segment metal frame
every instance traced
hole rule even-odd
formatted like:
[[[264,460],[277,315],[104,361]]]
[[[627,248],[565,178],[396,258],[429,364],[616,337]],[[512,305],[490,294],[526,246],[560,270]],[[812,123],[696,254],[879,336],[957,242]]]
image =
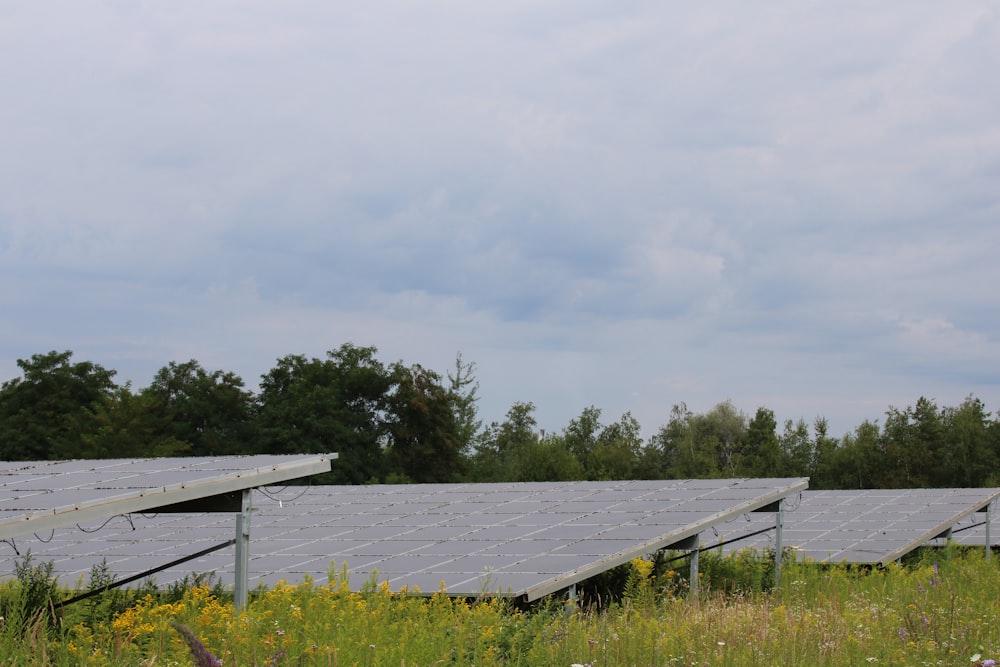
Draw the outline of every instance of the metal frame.
[[[942,524],[920,535],[904,546],[891,552],[878,561],[881,566],[900,559],[908,553],[920,546],[927,544],[932,540],[940,537],[949,538],[956,523],[978,512],[986,512],[986,554],[988,559],[991,548],[989,539],[990,509],[993,502],[1000,494],[1000,489],[993,489],[985,503],[971,506],[965,510],[954,515],[952,519],[948,520],[946,525]]]
[[[292,487],[283,492],[270,489],[253,498],[253,533],[266,544],[256,547],[250,578],[274,576],[286,564],[295,568],[285,579],[304,572],[319,579],[337,564],[348,561],[353,585],[359,585],[372,569],[396,585],[433,594],[438,587],[423,582],[448,579],[448,594],[464,595],[493,594],[529,601],[572,588],[575,584],[632,559],[692,544],[699,534],[751,512],[776,512],[786,495],[790,498],[808,486],[805,478],[693,480],[495,484],[383,485],[359,487]],[[119,538],[135,531],[138,524],[125,527],[113,537],[126,544],[122,550],[126,562],[141,539],[154,539],[157,522],[170,527],[170,535],[156,545],[164,560],[234,536],[238,544],[236,563],[215,557],[210,569],[220,569],[242,581],[250,529],[249,507],[240,491],[215,500],[226,507],[211,510],[237,513],[236,535],[218,513],[199,518],[148,517],[144,537]],[[379,541],[397,538],[414,543],[397,552],[394,545],[379,546]],[[415,568],[410,580],[399,565],[409,558]],[[154,565],[141,549],[136,555],[146,561],[132,573]],[[194,502],[168,505],[172,509],[194,509]],[[550,565],[543,560],[549,549],[560,565]],[[186,525],[206,526],[196,532],[183,530]],[[486,555],[480,568],[473,561],[477,554]],[[383,570],[380,562],[400,558]],[[90,554],[107,549],[92,544]],[[241,586],[236,597],[241,602],[246,592]],[[433,570],[443,564],[440,578]]]
[[[325,454],[264,467],[254,467],[193,482],[184,482],[162,487],[149,487],[114,496],[17,516],[0,520],[0,540],[40,531],[67,527],[82,522],[107,518],[122,514],[150,511],[231,511],[226,495],[239,492],[245,489],[282,483],[294,479],[329,471],[336,454]],[[254,457],[230,457],[235,461],[243,459],[252,464]],[[198,510],[184,503],[202,503]],[[108,464],[114,460],[101,460],[93,463]]]
[[[203,479],[164,486],[142,486],[141,481],[130,481],[135,491],[53,508],[45,511],[16,514],[0,520],[0,540],[8,540],[23,535],[73,526],[83,522],[142,512],[237,512],[236,529],[235,603],[238,608],[246,605],[250,531],[251,490],[329,471],[338,454],[333,453],[306,457],[238,456],[221,458],[238,465],[245,462],[247,467],[211,476]],[[93,460],[94,467],[107,467],[150,459]],[[57,469],[58,462],[24,462],[19,470],[48,464]],[[258,464],[276,459],[288,459],[262,466]],[[53,480],[59,480],[60,473],[50,473]],[[176,464],[177,459],[162,459]]]
[[[704,520],[690,524],[682,529],[662,536],[610,557],[598,561],[589,567],[580,569],[562,576],[554,578],[538,586],[526,588],[523,592],[523,597],[529,601],[560,591],[600,573],[628,562],[635,558],[660,551],[675,548],[684,548],[692,543],[695,547],[692,564],[692,583],[697,579],[697,547],[700,534],[713,526],[745,513],[757,511],[769,511],[764,508],[777,505],[779,508],[784,497],[805,490],[808,486],[808,478],[781,480],[790,483],[768,494],[717,513]]]
[[[853,551],[851,558],[841,556],[840,560],[858,564],[884,565],[896,561],[921,546],[936,546],[934,540],[954,538],[955,534],[981,525],[985,527],[986,558],[990,558],[992,509],[1000,495],[1000,488],[957,488],[953,489],[925,489],[809,491],[804,492],[801,506],[789,515],[783,511],[779,517],[785,530],[784,538],[777,532],[774,538],[775,548],[781,548],[782,539],[800,540],[796,548],[805,555],[819,562],[839,562],[838,555],[849,550]],[[722,536],[728,551],[760,547],[761,540],[755,537],[763,531],[756,530],[744,536],[735,530]],[[817,554],[816,540],[836,541],[840,535],[844,536],[843,548],[825,557]],[[909,528],[902,524],[928,510],[936,512],[933,520],[925,521],[923,526]],[[822,535],[809,536],[810,529],[802,529],[802,523],[826,522],[826,529]],[[887,494],[899,495],[897,503],[880,512],[878,498]],[[830,505],[829,519],[819,499],[830,496],[843,497],[845,502]],[[884,533],[887,529],[899,535],[894,543],[886,544]],[[962,522],[972,521],[980,513],[986,514],[984,520],[971,526],[961,526]],[[850,513],[853,508],[860,515],[863,509],[872,514],[872,518],[863,518]],[[860,503],[871,497],[870,502],[862,507]],[[759,521],[749,528],[760,526]],[[874,542],[869,547],[866,540]]]

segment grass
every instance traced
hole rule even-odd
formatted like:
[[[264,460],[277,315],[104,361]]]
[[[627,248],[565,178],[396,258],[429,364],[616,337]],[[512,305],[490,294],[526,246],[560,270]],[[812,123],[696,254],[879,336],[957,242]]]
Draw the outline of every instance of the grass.
[[[266,665],[400,666],[457,665],[731,666],[986,665],[1000,655],[1000,582],[997,559],[985,561],[980,551],[947,550],[930,552],[911,563],[873,570],[808,563],[785,563],[780,589],[769,590],[768,561],[753,554],[701,556],[700,593],[691,595],[681,575],[664,564],[638,560],[624,568],[620,598],[600,606],[573,607],[557,598],[524,610],[499,599],[454,600],[441,591],[428,598],[372,581],[363,591],[349,591],[342,572],[332,572],[330,583],[308,582],[256,591],[244,612],[235,612],[227,593],[205,581],[163,593],[148,588],[57,610],[45,596],[67,597],[43,565],[21,568],[16,579],[0,586],[0,665],[198,665],[182,626],[227,667]]]

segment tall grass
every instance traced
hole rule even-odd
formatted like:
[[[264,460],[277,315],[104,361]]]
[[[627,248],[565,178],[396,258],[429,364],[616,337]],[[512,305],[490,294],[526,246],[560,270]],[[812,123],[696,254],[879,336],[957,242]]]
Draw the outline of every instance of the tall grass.
[[[308,582],[256,591],[244,611],[237,613],[226,595],[204,583],[186,588],[170,600],[150,590],[130,594],[129,605],[103,617],[86,608],[62,610],[57,617],[26,611],[0,626],[0,665],[194,665],[188,642],[174,627],[189,628],[206,648],[227,667],[250,665],[424,666],[431,665],[573,665],[625,666],[780,665],[976,665],[1000,657],[1000,591],[997,559],[986,562],[980,552],[941,551],[910,564],[870,570],[796,562],[785,562],[781,586],[771,590],[765,560],[749,553],[727,558],[708,554],[702,557],[699,593],[691,594],[680,573],[639,559],[628,566],[621,598],[603,606],[576,607],[560,598],[523,610],[497,598],[451,599],[442,591],[429,597],[396,590],[374,580],[361,591],[349,591],[343,572],[332,571],[329,583]],[[34,573],[0,586],[0,609],[19,609],[33,579],[46,573]]]

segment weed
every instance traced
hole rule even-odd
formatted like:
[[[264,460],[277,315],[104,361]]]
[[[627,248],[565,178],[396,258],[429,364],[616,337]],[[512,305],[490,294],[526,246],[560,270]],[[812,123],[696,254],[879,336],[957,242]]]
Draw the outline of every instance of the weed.
[[[329,583],[280,584],[258,591],[239,613],[229,597],[209,582],[160,594],[123,592],[127,606],[109,621],[99,622],[93,607],[66,608],[60,632],[51,632],[39,616],[12,632],[9,626],[0,627],[0,653],[10,665],[191,665],[198,644],[224,665],[422,665],[444,664],[510,667],[517,665],[814,665],[967,665],[993,667],[1000,651],[1000,565],[975,552],[956,552],[946,559],[872,569],[804,562],[787,562],[780,587],[773,587],[762,564],[743,556],[728,563],[702,559],[707,571],[701,596],[687,599],[674,571],[647,560],[629,563],[616,603],[579,607],[569,615],[562,595],[524,609],[499,598],[452,599],[443,590],[427,596],[415,591],[390,591],[386,582],[368,582],[362,591],[350,591],[346,570],[331,573]],[[19,596],[44,598],[53,591],[45,567],[29,565],[18,580],[0,586],[3,609],[28,609]],[[737,577],[740,585],[727,585],[720,577],[725,570]],[[91,584],[109,578],[107,572],[96,571]],[[193,629],[188,637],[172,624]]]
[[[60,597],[60,593],[56,578],[53,574],[54,565],[50,562],[35,564],[29,550],[22,558],[15,562],[15,579],[12,585],[7,585],[0,596],[0,615],[3,619],[3,631],[20,637],[35,636],[40,632],[46,632],[54,628],[58,623],[59,616],[55,607]]]

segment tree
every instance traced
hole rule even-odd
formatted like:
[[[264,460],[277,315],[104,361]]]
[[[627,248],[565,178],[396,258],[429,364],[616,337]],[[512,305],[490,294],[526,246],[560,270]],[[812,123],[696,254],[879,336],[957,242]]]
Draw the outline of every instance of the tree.
[[[391,373],[375,358],[376,348],[344,344],[338,349],[327,352],[327,359],[307,358],[301,355],[289,355],[278,360],[277,365],[262,377],[257,422],[258,452],[279,454],[338,452],[338,458],[327,481],[331,483],[361,483],[381,479],[384,472],[383,446],[387,444],[389,436],[385,414],[387,394],[393,383]]]
[[[568,449],[581,463],[586,461],[598,444],[598,437],[603,427],[600,422],[601,410],[594,406],[589,406],[583,410],[580,416],[571,420],[568,426],[564,429],[563,436]]]
[[[162,436],[187,444],[186,450],[189,455],[198,456],[230,455],[249,452],[252,446],[251,433],[254,406],[252,394],[244,389],[243,380],[236,374],[219,370],[208,372],[194,359],[183,363],[171,362],[156,373],[152,382],[141,394],[152,403],[154,413],[162,426]]]
[[[725,477],[739,476],[740,459],[742,442],[747,428],[747,421],[745,415],[736,409],[732,403],[728,400],[718,404],[706,414],[697,416],[693,421],[696,438],[704,443],[707,448],[715,450],[716,465],[721,475]]]
[[[867,420],[855,429],[854,433],[845,435],[840,446],[832,452],[827,468],[829,476],[829,485],[824,488],[845,489],[861,489],[878,488],[879,481],[885,477],[883,466],[882,439],[877,422]]]
[[[661,468],[663,477],[667,479],[686,479],[719,477],[719,471],[715,442],[707,441],[700,436],[697,427],[698,417],[691,412],[684,403],[673,405],[669,421],[650,439],[650,447],[659,452],[662,463]]]
[[[476,437],[482,427],[482,423],[478,416],[478,393],[479,385],[475,377],[476,366],[474,362],[465,363],[460,352],[456,357],[454,370],[448,372],[447,376],[449,381],[449,393],[462,450],[467,455],[471,455]]]
[[[397,361],[390,370],[394,387],[388,396],[386,408],[389,440],[387,451],[391,473],[418,483],[453,481],[460,480],[465,471],[465,459],[463,455],[463,436],[469,423],[459,424],[461,416],[468,417],[467,406],[455,406],[456,394],[444,388],[437,374],[418,365],[407,367]]]
[[[814,443],[810,436],[808,425],[802,418],[795,422],[789,419],[784,422],[783,432],[779,438],[779,445],[784,466],[778,471],[780,476],[812,476],[815,455]],[[809,484],[812,488],[812,480]]]
[[[995,451],[990,445],[990,427],[989,416],[982,402],[970,395],[956,408],[950,408],[942,411],[942,418],[945,424],[945,441],[941,456],[940,467],[944,476],[940,481],[943,486],[976,487],[992,485],[997,478],[996,473],[998,458]]]
[[[513,481],[514,473],[513,467],[518,452],[525,451],[537,444],[539,437],[535,430],[537,425],[533,413],[536,407],[530,402],[517,402],[506,412],[506,418],[502,423],[493,422],[483,432],[479,438],[472,458],[473,468],[473,478],[477,481]]]
[[[546,481],[568,481],[581,479],[584,473],[583,467],[569,450],[564,439],[560,436],[551,435],[525,441],[510,451],[507,460],[503,481],[531,482]]]
[[[597,443],[583,462],[588,480],[617,480],[632,479],[637,476],[642,448],[641,428],[637,420],[628,411],[618,421],[603,428],[597,437]]]
[[[80,458],[107,458],[177,456],[190,451],[190,445],[169,435],[157,399],[148,394],[133,394],[129,384],[118,388],[90,409],[93,428],[81,433],[82,446]]]
[[[915,407],[902,410],[890,407],[886,415],[886,422],[883,430],[882,459],[884,475],[876,483],[879,488],[922,488],[932,486],[940,481],[939,467],[944,440],[943,425],[938,407],[931,400],[920,397]]]
[[[741,440],[740,453],[742,459],[740,469],[742,475],[753,477],[774,477],[783,476],[788,467],[782,459],[782,454],[778,437],[776,433],[777,424],[773,411],[761,406],[757,411],[754,417],[749,423],[745,434]]]
[[[810,488],[825,489],[843,488],[837,486],[835,467],[835,460],[840,442],[835,438],[828,436],[828,421],[820,416],[814,423],[814,434],[813,455],[810,467]]]
[[[83,436],[94,431],[93,410],[109,398],[116,386],[113,380],[115,372],[92,362],[71,362],[72,351],[53,352],[33,355],[30,360],[18,359],[17,364],[22,371],[22,377],[4,382],[0,388],[0,458],[7,460],[36,460],[74,458],[81,456],[85,450]]]
[[[989,450],[991,454],[991,458],[996,461],[1000,461],[1000,411],[994,414],[994,419],[987,421],[987,441]],[[1000,473],[995,467],[990,472],[986,479],[987,486],[1000,486]]]

